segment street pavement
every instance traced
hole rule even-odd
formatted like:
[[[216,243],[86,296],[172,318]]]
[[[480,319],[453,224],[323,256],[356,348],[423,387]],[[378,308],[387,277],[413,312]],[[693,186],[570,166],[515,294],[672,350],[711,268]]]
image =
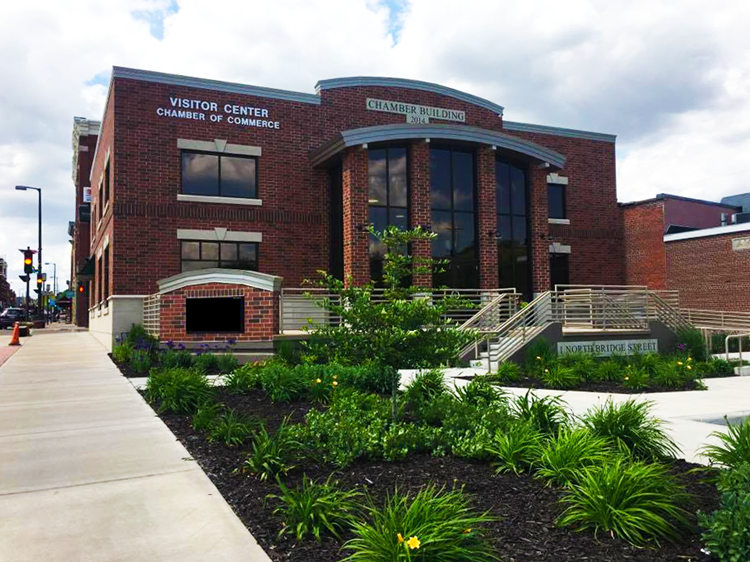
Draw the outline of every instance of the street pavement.
[[[222,561],[266,562],[270,560],[197,464],[106,356],[106,351],[88,332],[37,331],[0,369],[0,561],[25,562],[91,562]]]

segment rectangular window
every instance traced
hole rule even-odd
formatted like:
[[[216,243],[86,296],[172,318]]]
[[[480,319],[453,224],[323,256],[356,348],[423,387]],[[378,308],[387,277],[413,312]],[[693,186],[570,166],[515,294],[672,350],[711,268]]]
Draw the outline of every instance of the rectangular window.
[[[531,299],[529,260],[530,253],[528,236],[529,228],[527,217],[527,182],[525,169],[499,158],[496,162],[496,203],[497,219],[499,286],[503,288],[512,287],[523,294],[526,299]]]
[[[110,198],[110,163],[108,160],[105,168],[104,175],[103,188],[104,192],[103,199],[103,204],[105,205],[109,202]]]
[[[186,333],[244,333],[244,297],[220,297],[218,298],[186,298]]]
[[[552,253],[550,256],[550,271],[551,289],[554,290],[556,285],[566,285],[570,284],[569,273],[569,255],[567,254]]]
[[[102,300],[104,301],[105,306],[107,306],[107,300],[109,296],[109,273],[110,267],[109,246],[104,249],[103,254],[103,274],[102,278],[103,296]]]
[[[566,196],[566,186],[562,184],[548,184],[548,214],[549,218],[558,219],[567,219]]]
[[[232,197],[243,198],[257,198],[257,158],[251,157],[229,156],[214,154],[191,152],[182,152],[182,193],[194,195]]]
[[[376,230],[381,231],[390,226],[396,226],[404,230],[409,227],[409,217],[408,210],[410,199],[408,175],[407,147],[388,147],[368,150],[369,222]],[[377,282],[382,279],[382,272],[383,261],[386,249],[375,237],[371,236],[369,246],[370,266],[371,278]]]
[[[258,271],[258,243],[250,242],[216,242],[194,241],[181,241],[181,272],[212,268],[240,269]]]

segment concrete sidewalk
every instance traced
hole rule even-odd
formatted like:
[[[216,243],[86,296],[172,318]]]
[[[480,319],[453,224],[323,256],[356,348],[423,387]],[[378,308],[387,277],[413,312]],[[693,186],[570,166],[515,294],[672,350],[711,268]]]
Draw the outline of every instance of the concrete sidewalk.
[[[38,334],[24,341],[24,346],[0,368],[0,561],[28,562],[123,561],[231,561],[262,562],[270,560],[195,462],[108,358],[103,347],[86,332],[78,333]]]

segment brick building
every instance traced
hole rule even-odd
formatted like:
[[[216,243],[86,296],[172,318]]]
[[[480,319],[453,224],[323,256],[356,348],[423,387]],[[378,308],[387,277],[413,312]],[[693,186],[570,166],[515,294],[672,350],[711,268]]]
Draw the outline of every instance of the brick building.
[[[679,290],[681,307],[730,311],[750,311],[750,279],[747,274],[750,269],[750,223],[731,224],[744,207],[736,203],[737,198],[726,198],[720,203],[686,198],[673,195],[660,194],[656,198],[621,205],[623,219],[625,280],[627,284],[646,285],[653,289]]]
[[[380,275],[382,250],[364,229],[369,225],[423,226],[439,234],[433,244],[416,244],[412,252],[450,260],[447,270],[433,278],[414,279],[417,284],[473,289],[514,287],[529,298],[556,283],[615,284],[624,282],[622,221],[616,200],[615,137],[611,135],[505,121],[502,107],[488,100],[436,84],[393,78],[343,78],[319,81],[314,94],[288,91],[114,67],[99,136],[78,134],[77,191],[91,185],[91,223],[75,221],[76,248],[89,246],[75,258],[78,271],[83,271],[85,256],[94,274],[87,289],[90,329],[108,345],[134,322],[150,322],[156,309],[162,339],[210,341],[235,337],[242,341],[270,342],[278,326],[279,288],[297,287],[323,269],[359,285]],[[210,310],[220,310],[228,325],[212,326]],[[90,157],[90,174],[84,177],[84,153]]]
[[[16,306],[16,296],[14,292],[11,288],[7,278],[7,262],[2,258],[0,258],[0,310],[10,307]]]

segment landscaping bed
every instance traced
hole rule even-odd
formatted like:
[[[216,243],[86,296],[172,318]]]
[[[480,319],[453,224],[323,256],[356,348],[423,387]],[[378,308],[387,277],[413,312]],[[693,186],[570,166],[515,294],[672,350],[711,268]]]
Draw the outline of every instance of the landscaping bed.
[[[401,491],[415,491],[431,482],[449,489],[462,487],[471,497],[471,506],[481,512],[486,511],[498,519],[486,528],[486,534],[502,561],[546,560],[559,562],[635,560],[640,561],[709,560],[701,551],[700,535],[694,515],[698,509],[709,513],[718,507],[718,495],[710,474],[684,461],[672,461],[669,470],[676,475],[691,498],[684,507],[691,514],[688,527],[682,531],[678,544],[663,543],[659,548],[638,548],[602,533],[597,538],[589,531],[580,532],[556,526],[555,520],[562,510],[559,500],[562,492],[527,474],[496,475],[490,463],[469,461],[452,456],[436,457],[423,454],[410,454],[402,461],[392,462],[358,459],[343,470],[321,462],[307,461],[285,476],[285,484],[290,487],[299,485],[303,474],[322,482],[333,472],[343,488],[366,489],[377,505],[396,487]],[[341,550],[341,544],[352,536],[348,531],[339,541],[325,535],[320,545],[311,538],[298,542],[293,536],[277,537],[283,520],[273,512],[279,502],[265,497],[280,492],[275,482],[264,482],[240,469],[251,448],[248,442],[236,447],[207,441],[205,433],[196,432],[192,426],[192,415],[162,412],[161,417],[207,474],[253,535],[273,560],[324,562],[340,560],[349,553]],[[270,432],[276,430],[288,415],[290,423],[300,423],[312,408],[324,409],[306,402],[272,403],[263,390],[252,390],[243,395],[230,394],[228,390],[218,388],[214,399],[237,412],[264,422]]]

